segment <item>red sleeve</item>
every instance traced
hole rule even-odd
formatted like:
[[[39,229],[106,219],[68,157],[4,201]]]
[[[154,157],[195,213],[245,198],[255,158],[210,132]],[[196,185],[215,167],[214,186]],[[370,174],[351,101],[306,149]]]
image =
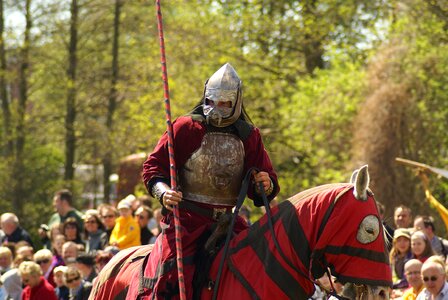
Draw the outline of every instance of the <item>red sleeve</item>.
[[[205,132],[205,127],[199,122],[193,121],[191,117],[183,116],[173,122],[174,142],[174,150],[176,169],[180,169],[185,163],[195,150],[199,148]],[[159,141],[154,150],[143,164],[143,180],[147,188],[149,184],[155,183],[156,179],[160,179],[164,181],[169,185],[170,181],[169,166],[168,143],[168,136],[166,131]]]
[[[272,193],[268,197],[269,202],[277,195],[280,190],[278,183],[277,175],[272,165],[271,161],[265,148],[258,128],[254,127],[251,133],[247,139],[243,142],[245,149],[245,160],[244,175],[249,168],[256,167],[260,171],[264,171],[268,173],[274,185],[274,189]],[[255,191],[255,186],[253,185],[248,191],[248,197],[254,200],[255,206],[263,206],[262,198]]]
[[[23,289],[21,297],[22,300],[26,300],[30,299],[30,294],[31,290],[29,286],[27,286]]]

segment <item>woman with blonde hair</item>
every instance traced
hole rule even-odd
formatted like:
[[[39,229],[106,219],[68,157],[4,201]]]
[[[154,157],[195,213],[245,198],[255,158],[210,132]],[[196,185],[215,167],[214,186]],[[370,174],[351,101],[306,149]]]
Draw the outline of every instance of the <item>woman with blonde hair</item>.
[[[25,286],[22,293],[22,300],[40,299],[53,300],[57,300],[55,292],[53,287],[42,275],[42,271],[40,266],[34,262],[29,261],[25,261],[20,264],[19,268],[19,272],[22,282]]]
[[[36,262],[41,268],[44,278],[54,287],[56,287],[56,284],[54,280],[54,276],[53,272],[55,267],[59,265],[61,265],[50,250],[46,249],[41,249],[34,254],[34,262]]]
[[[412,258],[411,247],[411,237],[409,231],[403,228],[395,229],[391,250],[389,254],[390,262],[392,271],[393,287],[394,289],[398,289],[407,288],[408,284],[404,275],[404,266],[406,262]]]
[[[12,251],[7,247],[1,246],[0,249],[0,275],[2,275],[11,269],[13,258]]]

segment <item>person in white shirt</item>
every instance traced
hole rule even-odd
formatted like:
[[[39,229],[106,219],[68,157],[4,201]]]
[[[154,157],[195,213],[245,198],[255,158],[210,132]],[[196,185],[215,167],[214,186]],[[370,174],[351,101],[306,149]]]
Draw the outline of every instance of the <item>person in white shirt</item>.
[[[428,260],[423,264],[421,272],[422,277],[425,288],[422,292],[418,295],[417,300],[444,300],[448,299],[448,285],[446,281],[446,275],[444,267],[442,263],[432,260]]]

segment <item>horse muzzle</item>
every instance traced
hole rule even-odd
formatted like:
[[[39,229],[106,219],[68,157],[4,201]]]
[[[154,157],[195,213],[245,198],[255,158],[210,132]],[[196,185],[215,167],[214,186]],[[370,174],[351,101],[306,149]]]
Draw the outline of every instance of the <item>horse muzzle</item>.
[[[346,283],[343,288],[342,295],[345,298],[355,300],[389,300],[389,287],[379,286],[371,286],[362,284],[360,285],[352,283]]]

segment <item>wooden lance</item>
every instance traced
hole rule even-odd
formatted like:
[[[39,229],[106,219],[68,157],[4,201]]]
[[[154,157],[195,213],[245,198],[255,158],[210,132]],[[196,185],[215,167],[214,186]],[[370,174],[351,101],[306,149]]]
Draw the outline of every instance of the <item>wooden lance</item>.
[[[171,189],[177,190],[176,166],[175,164],[174,147],[173,128],[171,120],[170,100],[169,91],[167,68],[165,53],[165,47],[163,31],[163,24],[160,0],[156,0],[157,21],[159,37],[161,60],[162,77],[164,89],[164,97],[166,117],[167,127],[170,170],[170,181]],[[180,297],[181,300],[186,300],[185,282],[184,279],[183,264],[182,235],[178,207],[177,205],[173,207],[173,211],[175,228],[175,235],[176,257],[178,274]]]

